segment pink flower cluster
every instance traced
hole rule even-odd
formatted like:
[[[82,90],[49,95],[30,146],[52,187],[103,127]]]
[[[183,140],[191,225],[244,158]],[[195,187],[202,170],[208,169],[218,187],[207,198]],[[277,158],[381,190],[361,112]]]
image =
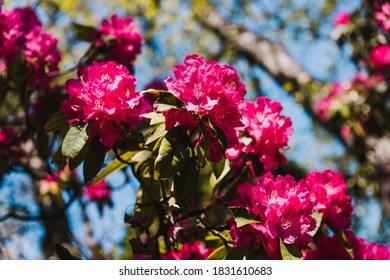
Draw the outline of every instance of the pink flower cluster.
[[[111,194],[111,189],[106,182],[105,180],[101,181],[95,185],[91,184],[93,183],[87,185],[85,190],[85,194],[88,200],[94,200],[99,201],[110,198]]]
[[[46,175],[46,177],[39,182],[38,186],[40,195],[45,195],[50,194],[55,196],[59,196],[60,194],[61,188],[60,184],[67,184],[76,177],[76,173],[75,170],[70,170],[68,166],[64,169],[59,171],[53,175]],[[65,185],[62,187],[66,187]]]
[[[316,228],[316,222],[312,216],[313,212],[323,213],[321,223],[317,226],[322,227],[325,223],[334,229],[348,230],[351,224],[351,218],[354,214],[350,196],[346,194],[347,187],[342,177],[329,169],[322,172],[314,171],[309,172],[306,178],[297,182],[289,175],[284,176],[278,175],[276,178],[269,172],[259,178],[258,182],[254,185],[247,183],[240,184],[237,189],[238,198],[230,203],[230,207],[237,207],[245,209],[255,217],[257,221],[238,227],[233,218],[227,222],[231,229],[230,233],[236,247],[246,247],[250,245],[257,247],[262,245],[271,259],[281,259],[278,237],[286,244],[294,244],[303,252],[309,250],[306,256],[310,259],[310,250],[308,245],[313,241],[310,232]],[[340,249],[328,254],[334,254],[344,257]],[[324,237],[323,242],[331,244],[334,240]],[[321,248],[322,244],[317,245],[318,253],[322,255]]]
[[[78,79],[71,79],[66,82],[65,89],[69,94],[71,98],[63,101],[61,104],[61,110],[66,114],[72,117],[69,123],[78,122],[92,122],[91,135],[98,135],[102,144],[108,149],[112,148],[116,141],[125,134],[125,129],[122,124],[125,124],[130,130],[134,130],[136,125],[140,120],[139,116],[145,112],[143,105],[142,97],[135,91],[136,81],[125,66],[124,66],[111,61],[107,62],[95,62],[90,66],[83,66],[78,69]]]
[[[237,136],[240,142],[226,151],[226,158],[233,160],[239,157],[243,154],[252,154],[258,157],[260,161],[263,165],[265,170],[274,170],[279,166],[280,162],[286,163],[286,159],[279,150],[288,147],[288,138],[293,132],[291,119],[280,114],[283,108],[279,102],[273,102],[269,97],[260,97],[254,102],[243,102],[239,107],[243,117],[242,121],[245,126],[237,128]]]
[[[352,200],[350,196],[346,194],[347,188],[344,180],[341,175],[330,170],[326,170],[322,172],[314,171],[309,172],[306,178],[299,183],[306,187],[310,193],[310,199],[313,203],[313,210],[324,214],[322,221],[330,225],[334,228],[341,229],[346,229],[350,227],[351,223],[351,218],[354,213],[351,202]]]
[[[348,25],[350,22],[350,14],[347,12],[340,12],[336,14],[333,21],[333,26],[335,27]]]
[[[390,66],[390,45],[378,45],[372,49],[370,56],[370,62],[375,69],[380,72],[386,69]]]
[[[270,258],[277,259],[281,259],[278,237],[286,244],[297,244],[304,248],[312,239],[309,232],[315,229],[316,224],[315,219],[311,217],[313,211],[308,189],[304,186],[298,183],[289,175],[284,176],[278,175],[276,178],[269,172],[259,178],[258,182],[254,185],[248,183],[244,183],[237,187],[237,193],[239,198],[231,202],[230,206],[235,206],[247,209],[251,213],[257,217],[258,221],[239,227],[235,223],[229,222],[231,226],[231,235],[237,247],[247,246],[253,242],[255,247],[264,246]]]
[[[355,104],[355,109],[360,107],[365,101],[368,95],[367,92],[375,87],[379,84],[384,82],[383,75],[377,74],[370,76],[363,72],[358,72],[352,81],[348,81],[336,82],[332,84],[329,94],[318,100],[315,106],[315,111],[324,122],[328,121],[339,112],[344,118],[349,118],[349,107]]]
[[[14,61],[20,53],[27,63],[29,74],[29,82],[33,85],[37,85],[42,88],[46,87],[49,80],[47,74],[54,71],[57,71],[61,56],[57,48],[57,39],[45,32],[39,20],[34,11],[30,8],[17,8],[10,11],[0,11],[0,60],[4,63],[5,67]]]
[[[22,142],[18,135],[17,131],[14,128],[10,127],[0,127],[0,156],[3,156],[7,158],[11,161],[15,161],[25,154],[25,153],[22,149],[21,144]]]
[[[101,26],[98,30],[97,34],[97,38],[94,43],[99,47],[107,49],[108,59],[124,65],[132,65],[135,60],[137,55],[141,53],[141,49],[143,41],[139,28],[134,24],[134,20],[130,17],[126,18],[122,18],[117,15],[113,15],[110,19],[103,20]]]
[[[388,32],[390,31],[390,3],[386,2],[387,3],[382,4],[379,11],[375,12],[375,18],[385,31]]]
[[[349,254],[341,243],[337,236],[332,236],[332,237],[322,234],[318,243],[315,249],[309,250],[303,253],[303,258],[306,260],[352,260],[350,259],[359,260],[390,260],[390,253],[388,247],[383,245],[379,245],[375,243],[370,244],[361,238],[357,238],[351,231],[344,231],[346,237],[352,248],[352,255]]]
[[[162,255],[162,259],[167,260],[204,260],[215,250],[212,248],[204,248],[201,242],[194,242],[190,243],[185,243],[181,249],[177,251],[171,251],[167,252]]]
[[[211,121],[212,125],[221,129],[227,138],[228,146],[237,143],[237,139],[235,128],[242,125],[241,118],[242,116],[237,106],[243,102],[246,91],[245,86],[241,81],[234,68],[227,65],[220,65],[215,61],[206,62],[204,58],[194,54],[186,57],[183,65],[176,65],[173,70],[176,80],[172,77],[167,77],[165,81],[168,91],[172,92],[174,96],[181,100],[184,104],[185,109],[171,109],[164,112],[166,122],[167,130],[176,125],[181,125],[186,127],[191,130],[195,128],[200,121],[207,123],[207,118]],[[210,127],[209,131],[212,142],[211,145],[213,151],[211,161],[218,162],[221,158],[222,147],[217,141]],[[201,137],[197,140],[197,144],[201,143],[205,140]]]
[[[344,100],[340,100],[340,96],[349,91],[352,87],[352,82],[336,82],[332,84],[329,94],[322,98],[318,100],[315,106],[315,111],[324,122],[329,121],[333,114],[339,110],[344,106],[343,101]]]

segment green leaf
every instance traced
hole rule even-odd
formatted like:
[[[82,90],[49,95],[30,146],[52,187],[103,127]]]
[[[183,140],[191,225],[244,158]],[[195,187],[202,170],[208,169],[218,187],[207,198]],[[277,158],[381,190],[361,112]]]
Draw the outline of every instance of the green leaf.
[[[199,180],[199,170],[197,161],[197,157],[190,157],[185,164],[180,170],[174,177],[173,184],[174,191],[177,202],[181,205],[186,205],[190,204],[192,205],[196,204],[201,200],[202,194],[200,187]]]
[[[246,250],[245,250],[242,248],[232,248],[228,250],[228,253],[225,259],[228,260],[243,260],[245,256]]]
[[[76,31],[76,39],[82,41],[91,42],[95,40],[94,35],[96,33],[96,29],[95,28],[91,26],[87,26],[75,23],[73,23],[74,30]]]
[[[71,158],[72,158],[76,157],[85,144],[88,138],[87,132],[87,128],[88,124],[83,125],[85,126],[77,125],[79,126],[71,126],[64,138],[62,145],[62,154]]]
[[[145,142],[145,146],[146,146],[154,142],[160,138],[160,137],[164,136],[167,132],[165,128],[165,124],[163,123],[156,126],[152,129],[148,135],[148,136]]]
[[[183,107],[184,103],[179,99],[172,94],[171,92],[162,90],[157,90],[152,89],[141,92],[140,94],[148,93],[152,93],[158,95],[157,102],[157,104],[162,104],[171,105],[178,108],[181,107]]]
[[[52,163],[56,164],[58,165],[58,169],[60,170],[64,169],[67,163],[66,157],[62,155],[62,145],[61,145],[54,154],[52,158]]]
[[[98,183],[112,173],[123,168],[127,166],[127,164],[117,159],[113,161],[104,168],[96,177],[91,184],[95,184],[94,185]],[[139,151],[130,151],[121,155],[121,158],[125,161],[131,162],[131,158]]]
[[[315,212],[314,211],[312,215],[311,215],[316,221],[316,225],[315,229],[307,233],[310,234],[308,235],[314,236],[317,232],[319,229],[320,228],[323,216],[323,213]]]
[[[159,148],[157,157],[155,161],[154,170],[154,177],[156,180],[161,179],[166,179],[172,176],[178,172],[184,165],[188,159],[189,155],[189,149],[182,144],[187,142],[185,129],[179,126],[170,130],[163,139]]]
[[[83,162],[86,157],[89,147],[90,143],[88,140],[86,143],[77,155],[77,156],[73,158],[69,158],[69,166],[70,170],[74,170],[75,169]]]
[[[68,123],[69,117],[62,112],[63,111],[58,111],[52,115],[46,123],[44,127],[44,130],[48,132],[51,131],[55,131],[60,130],[64,128],[69,126]]]
[[[231,212],[237,225],[237,227],[241,227],[252,223],[261,223],[263,222],[259,221],[257,217],[252,213],[246,209],[241,207],[236,206],[230,207],[228,208]]]
[[[211,254],[209,255],[207,259],[210,260],[222,260],[226,259],[227,256],[229,251],[228,250],[225,245],[223,245],[218,248]]]
[[[150,119],[150,125],[154,125],[158,124],[163,123],[165,122],[165,118],[162,113],[153,112],[149,113],[143,114],[140,116],[149,119]]]
[[[210,159],[211,151],[211,137],[208,131],[201,125],[200,124],[199,128],[203,136],[203,140],[204,156],[206,159]]]
[[[302,256],[298,248],[293,244],[285,244],[279,237],[280,243],[281,253],[283,260],[301,260],[302,258]]]
[[[228,162],[223,156],[222,159],[220,162],[216,163],[206,160],[207,163],[210,167],[216,179],[218,180],[223,173],[226,174],[230,169]]]
[[[106,153],[106,148],[101,144],[99,139],[98,137],[94,137],[91,142],[89,146],[89,148],[84,161],[83,172],[84,178],[84,182],[87,182],[97,175],[103,166]]]

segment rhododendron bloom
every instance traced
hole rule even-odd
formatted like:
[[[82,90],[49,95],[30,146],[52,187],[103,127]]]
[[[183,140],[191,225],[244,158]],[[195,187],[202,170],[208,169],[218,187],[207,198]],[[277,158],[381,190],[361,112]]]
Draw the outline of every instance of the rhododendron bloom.
[[[4,59],[7,64],[17,57],[17,53],[20,49],[23,43],[23,39],[30,30],[37,26],[41,26],[39,20],[34,11],[30,8],[17,8],[13,10],[9,11],[1,11],[0,16],[0,57],[4,58]]]
[[[385,3],[381,6],[380,11],[375,12],[375,18],[380,25],[381,23],[382,28],[386,31],[390,31],[390,3]]]
[[[39,191],[40,194],[43,195],[50,194],[54,195],[58,195],[60,193],[60,189],[57,176],[47,175],[44,179],[40,181],[38,185]]]
[[[382,70],[389,66],[390,64],[390,45],[377,45],[371,52],[370,61],[374,68],[378,70]]]
[[[7,158],[11,161],[14,161],[18,159],[25,154],[21,147],[21,141],[16,130],[14,128],[10,127],[0,127],[0,156],[3,156]]]
[[[308,173],[306,179],[302,180],[300,183],[308,188],[310,192],[310,197],[313,203],[313,210],[324,214],[323,221],[333,226],[334,228],[345,229],[349,228],[351,224],[351,218],[354,214],[351,202],[352,200],[350,196],[346,194],[347,188],[344,180],[341,175],[329,170],[322,171],[324,172],[312,171]]]
[[[353,83],[345,81],[346,82],[337,82],[333,83],[329,93],[327,96],[323,97],[317,101],[315,108],[316,112],[323,121],[329,121],[332,115],[346,105],[347,101],[343,103],[343,98],[339,96],[341,96],[345,93],[351,90]]]
[[[286,162],[285,158],[279,150],[288,147],[288,138],[293,132],[292,123],[290,117],[281,116],[282,107],[279,102],[272,102],[270,98],[266,97],[260,97],[254,102],[245,102],[240,105],[240,109],[243,116],[244,127],[237,128],[237,136],[239,139],[239,143],[225,152],[228,159],[236,159],[243,153],[256,155],[263,164],[265,170],[274,170],[279,166],[280,162]]]
[[[134,20],[130,17],[126,18],[122,18],[117,15],[113,15],[110,19],[103,20],[101,26],[98,30],[98,37],[95,41],[96,45],[107,49],[108,59],[124,65],[132,64],[136,58],[137,55],[141,53],[141,47],[143,42],[139,28],[134,24]]]
[[[348,25],[350,21],[350,14],[346,12],[340,12],[336,14],[333,21],[333,25],[336,27],[341,26]]]
[[[31,75],[30,82],[34,84],[37,83],[44,87],[46,81],[45,77],[47,73],[58,71],[58,65],[60,61],[61,56],[57,48],[57,39],[45,32],[44,32],[42,28],[36,25],[25,37],[25,42],[23,51],[24,57],[30,66],[31,68]]]
[[[215,61],[206,62],[204,58],[194,54],[186,57],[183,65],[176,65],[173,70],[176,80],[172,77],[167,77],[165,81],[168,91],[172,92],[174,96],[181,100],[184,104],[185,109],[193,115],[194,119],[198,121],[203,118],[208,117],[213,126],[220,128],[224,133],[227,139],[228,145],[236,144],[237,138],[235,131],[235,127],[242,126],[241,118],[242,116],[238,108],[239,104],[244,101],[244,97],[246,93],[245,85],[241,81],[234,68],[227,65],[220,65]],[[193,129],[196,123],[191,126],[181,123],[184,113],[177,113],[178,118],[176,121],[172,119],[168,120],[173,124],[185,126],[190,129]],[[215,156],[216,160],[221,156]],[[170,112],[169,116],[175,115]],[[168,118],[168,113],[164,116]],[[221,146],[218,150],[222,150]],[[189,119],[186,116],[185,120]],[[213,143],[217,146],[219,144]]]
[[[66,82],[65,89],[70,95],[71,98],[62,102],[61,108],[64,113],[72,117],[69,123],[78,122],[86,122],[93,121],[92,134],[97,133],[102,144],[109,149],[113,146],[118,138],[124,135],[125,130],[122,124],[126,124],[130,130],[134,130],[136,123],[140,121],[140,114],[144,113],[142,98],[139,94],[135,92],[136,81],[125,66],[117,64],[114,62],[95,62],[89,67],[84,66],[79,68],[78,73],[78,79],[71,79]]]
[[[241,243],[240,239],[247,239],[247,231],[250,237],[257,233],[253,239],[256,247],[263,245],[270,257],[279,255],[273,251],[278,248],[276,239],[280,237],[283,242],[287,244],[299,244],[305,246],[311,241],[311,236],[307,233],[315,229],[316,221],[311,217],[312,209],[307,188],[298,183],[289,175],[284,176],[278,175],[276,178],[269,172],[259,178],[258,182],[254,185],[248,183],[244,183],[238,186],[237,191],[239,198],[231,202],[230,206],[245,208],[252,213],[258,218],[259,222],[254,222],[237,229],[237,226],[231,228],[231,234],[235,242],[236,247]],[[246,244],[246,241],[241,244]]]
[[[85,193],[86,196],[88,200],[97,200],[97,201],[110,198],[111,194],[111,189],[106,182],[104,180],[94,185],[92,183],[86,186]]]
[[[354,260],[390,260],[390,252],[388,247],[384,245],[379,245],[375,243],[367,243],[364,239],[356,237],[352,231],[346,231],[345,234],[352,247],[353,255]]]
[[[204,248],[201,242],[193,242],[191,243],[185,243],[181,249],[176,251],[170,251],[163,254],[162,255],[162,259],[167,260],[204,260],[215,250],[212,248]]]
[[[351,257],[344,247],[340,242],[336,236],[329,237],[329,236],[322,234],[320,238],[318,243],[314,249],[303,252],[303,259],[306,260],[351,260]]]
[[[57,71],[60,58],[60,54],[57,48],[57,40],[49,34],[44,32],[42,26],[32,8],[18,8],[10,11],[4,11],[0,13],[0,42],[2,42],[0,48],[0,59],[7,65],[13,61],[20,53],[27,63],[29,74],[29,83],[33,85],[37,84],[40,88],[45,88],[50,78],[46,75],[50,72]]]

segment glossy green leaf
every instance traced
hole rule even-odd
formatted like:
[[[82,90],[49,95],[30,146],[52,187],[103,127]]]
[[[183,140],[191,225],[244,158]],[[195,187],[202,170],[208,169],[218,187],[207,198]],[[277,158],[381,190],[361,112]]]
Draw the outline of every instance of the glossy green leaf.
[[[77,155],[83,147],[88,139],[87,130],[86,132],[88,124],[84,124],[86,125],[71,126],[66,134],[62,144],[62,154],[65,156],[72,158],[76,157]]]
[[[155,161],[154,170],[154,179],[166,179],[172,176],[178,172],[184,165],[188,159],[189,155],[189,149],[183,145],[187,142],[185,137],[186,135],[183,127],[175,127],[169,131],[163,139],[159,148],[157,157]]]
[[[72,158],[69,158],[69,166],[70,170],[73,170],[77,168],[85,159],[86,158],[90,143],[90,141],[87,141],[85,145],[83,147],[79,152],[76,157]]]
[[[232,214],[237,225],[237,227],[241,227],[252,223],[261,223],[255,215],[246,209],[241,207],[234,206],[229,208]]]
[[[175,176],[174,174],[174,184],[173,184],[175,196],[177,201],[180,205],[197,204],[201,198],[202,194],[200,189],[199,178],[199,170],[197,160],[198,159],[194,157],[190,157],[185,164]]]
[[[44,127],[44,130],[48,132],[51,131],[55,131],[60,130],[69,126],[68,123],[69,117],[62,112],[60,110],[52,115],[46,123]]]
[[[166,122],[165,121],[165,117],[160,113],[154,112],[149,113],[143,114],[140,116],[149,119],[150,119],[150,125],[154,125],[162,123]]]
[[[301,260],[302,258],[302,256],[298,248],[293,244],[285,244],[279,237],[280,243],[281,253],[283,260]]]
[[[95,28],[91,26],[87,26],[75,23],[73,23],[74,30],[76,31],[76,39],[82,41],[91,42],[95,40],[94,35],[96,33],[96,29]]]
[[[95,137],[91,142],[85,159],[83,169],[84,181],[87,182],[97,175],[103,166],[106,153],[106,149],[100,142],[99,138]]]
[[[165,124],[163,123],[154,127],[150,132],[145,142],[145,146],[147,146],[152,143],[156,141],[161,137],[165,135],[166,135],[167,132],[165,128]]]
[[[226,258],[228,254],[228,250],[225,245],[223,245],[218,248],[211,254],[209,255],[207,259],[210,260],[222,260],[226,259]]]
[[[127,162],[131,162],[131,158],[139,151],[130,151],[121,155],[122,160],[126,162],[123,162],[117,159],[114,160],[103,169],[96,177],[93,181],[92,184],[96,184],[105,178],[112,173],[125,167],[129,164],[124,163]]]

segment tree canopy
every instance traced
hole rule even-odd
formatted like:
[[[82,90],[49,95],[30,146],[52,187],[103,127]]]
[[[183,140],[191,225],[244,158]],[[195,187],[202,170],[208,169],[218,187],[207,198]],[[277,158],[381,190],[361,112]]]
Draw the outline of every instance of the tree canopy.
[[[231,1],[221,0],[178,1],[172,0],[96,1],[26,1],[0,1],[0,257],[4,259],[36,258],[87,259],[389,259],[390,177],[390,127],[389,123],[390,71],[390,4],[385,1],[350,1],[344,0],[302,1],[276,0]]]

